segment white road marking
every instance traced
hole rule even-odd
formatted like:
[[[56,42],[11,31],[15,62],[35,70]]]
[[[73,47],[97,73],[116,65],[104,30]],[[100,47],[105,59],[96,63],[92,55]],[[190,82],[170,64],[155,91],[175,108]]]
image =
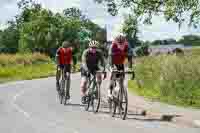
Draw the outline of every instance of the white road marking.
[[[29,113],[25,111],[21,108],[15,103],[18,97],[19,97],[25,93],[25,89],[21,91],[14,96],[12,102],[13,105],[16,110],[21,113],[27,118],[30,119],[31,117]],[[80,79],[80,76],[79,78],[77,73],[76,75],[73,75],[73,77],[71,77],[72,82],[74,80]],[[14,84],[23,84],[27,81],[19,81],[15,83]],[[6,86],[13,85],[13,83],[9,84],[1,85],[0,87]],[[35,80],[39,80],[41,79],[37,79]]]
[[[13,105],[15,108],[16,110],[17,108],[17,111],[23,114],[26,118],[30,119],[30,114],[25,111],[21,108],[15,103],[18,97],[24,94],[25,92],[25,90],[23,90],[21,91],[14,96],[12,101]]]

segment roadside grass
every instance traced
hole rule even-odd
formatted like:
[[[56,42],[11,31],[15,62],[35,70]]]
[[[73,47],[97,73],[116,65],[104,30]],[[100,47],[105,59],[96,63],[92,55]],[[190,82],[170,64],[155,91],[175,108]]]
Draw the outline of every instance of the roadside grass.
[[[56,65],[53,60],[49,57],[43,54],[37,53],[27,54],[23,54],[17,53],[19,54],[0,54],[0,83],[3,83],[11,81],[24,80],[29,80],[39,78],[43,78],[51,76],[55,76],[56,72]],[[80,71],[80,63],[77,63],[77,64],[73,70],[74,73]]]
[[[200,108],[200,57],[197,52],[193,52],[184,56],[167,55],[155,56],[144,57],[137,59],[137,63],[135,68],[136,74],[136,81],[129,81],[129,86],[130,90],[135,92],[140,95],[152,99],[154,99],[171,104],[183,106],[190,106]]]
[[[13,55],[7,54],[0,54],[0,83],[9,82],[7,81],[25,80],[29,80],[37,78],[42,78],[50,76],[54,76],[56,68],[54,63],[53,62],[48,56],[38,53],[33,53],[35,54],[17,54]]]

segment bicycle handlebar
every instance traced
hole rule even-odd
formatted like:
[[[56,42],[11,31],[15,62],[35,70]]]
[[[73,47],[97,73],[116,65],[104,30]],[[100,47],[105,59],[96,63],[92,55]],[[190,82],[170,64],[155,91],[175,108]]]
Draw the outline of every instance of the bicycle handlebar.
[[[115,70],[110,72],[112,72],[112,73],[125,74],[133,74],[135,72],[133,71],[121,71]]]

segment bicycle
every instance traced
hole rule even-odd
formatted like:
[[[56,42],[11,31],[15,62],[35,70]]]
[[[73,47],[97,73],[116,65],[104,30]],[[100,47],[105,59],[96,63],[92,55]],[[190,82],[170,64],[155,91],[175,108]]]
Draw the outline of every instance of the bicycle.
[[[108,104],[109,102],[109,111],[112,117],[114,117],[116,113],[117,107],[118,107],[119,114],[122,120],[125,120],[127,115],[128,107],[128,92],[127,88],[124,87],[124,82],[125,74],[132,74],[132,80],[134,77],[134,71],[123,71],[113,70],[112,72],[115,76],[113,78],[113,84],[114,86],[112,92],[112,98],[109,98]],[[123,105],[124,103],[124,107]]]
[[[63,69],[61,69],[61,77],[59,81],[59,88],[60,88],[58,92],[59,100],[60,100],[60,104],[63,104],[63,102],[65,106],[66,104],[68,99],[70,99],[69,88],[70,90],[70,72],[65,73],[65,68]]]
[[[98,83],[96,79],[96,74],[99,73],[106,73],[104,72],[98,71],[94,73],[90,73],[89,75],[87,87],[88,89],[87,99],[86,102],[87,100],[87,105],[85,106],[85,110],[88,111],[90,107],[91,105],[92,107],[92,111],[95,113],[97,113],[99,109],[101,100],[101,93],[100,89],[101,85],[101,82]]]

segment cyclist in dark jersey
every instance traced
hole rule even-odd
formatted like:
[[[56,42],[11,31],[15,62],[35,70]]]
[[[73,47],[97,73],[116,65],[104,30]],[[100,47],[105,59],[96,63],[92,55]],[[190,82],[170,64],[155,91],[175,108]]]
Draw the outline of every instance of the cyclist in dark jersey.
[[[81,92],[82,100],[81,100],[84,105],[86,102],[86,95],[87,87],[86,89],[87,81],[87,80],[89,73],[94,73],[102,68],[104,72],[105,70],[105,64],[104,57],[102,51],[98,49],[99,45],[100,44],[96,41],[91,41],[89,44],[89,48],[84,51],[82,57],[81,75],[82,79],[81,80]],[[101,74],[97,73],[97,82],[101,82]],[[106,78],[106,75],[104,75],[104,78]]]

